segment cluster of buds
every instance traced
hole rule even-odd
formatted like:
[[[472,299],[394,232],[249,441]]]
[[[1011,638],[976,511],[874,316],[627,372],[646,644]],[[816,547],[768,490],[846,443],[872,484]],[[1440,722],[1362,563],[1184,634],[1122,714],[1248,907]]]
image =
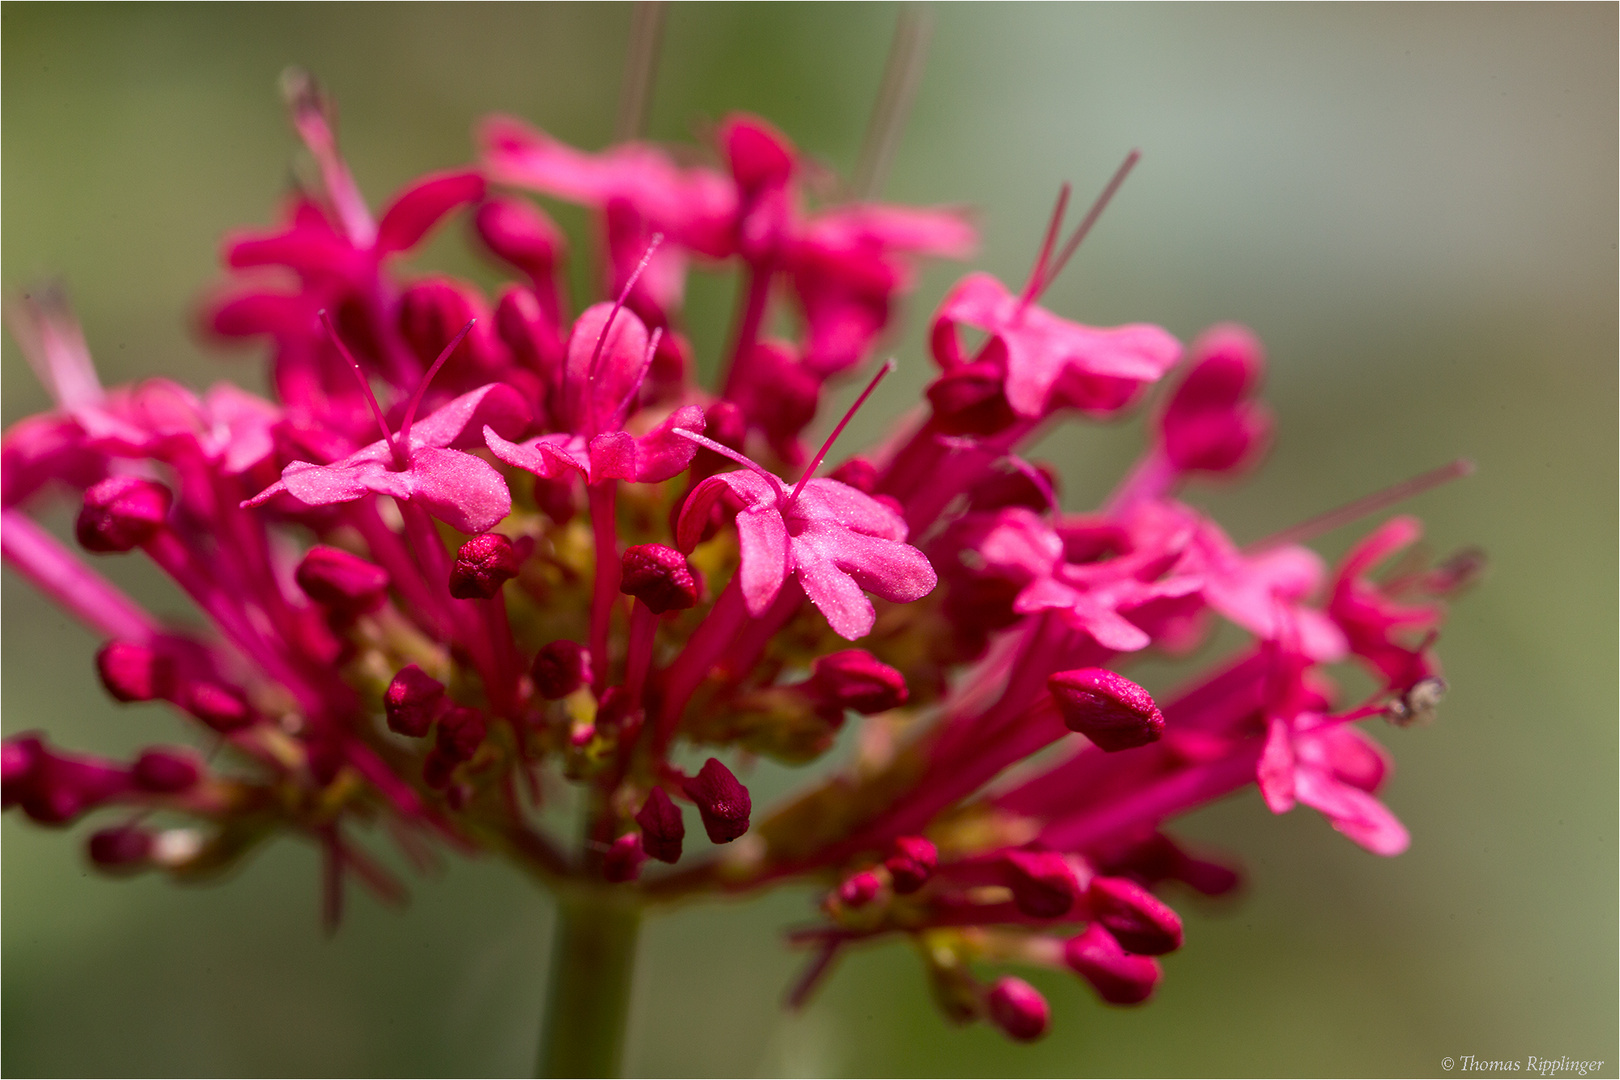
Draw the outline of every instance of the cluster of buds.
[[[1412,519],[1388,520],[1332,573],[1301,543],[1345,514],[1243,548],[1176,494],[1188,480],[1244,470],[1267,444],[1260,343],[1241,327],[1215,327],[1187,348],[1157,325],[1090,328],[1050,312],[1040,301],[1101,206],[1059,247],[1066,191],[1022,290],[975,272],[934,313],[928,346],[939,369],[922,405],[867,454],[828,459],[845,419],[819,447],[805,438],[830,393],[872,363],[924,258],[966,258],[976,233],[961,211],[811,199],[804,155],[762,119],[733,115],[716,127],[708,165],[640,141],[584,153],[508,117],[482,123],[477,165],[417,180],[374,216],[339,152],[330,108],[310,80],[288,81],[293,123],[315,166],[273,229],[226,238],[228,281],[206,306],[211,335],[266,343],[273,400],[222,383],[199,395],[162,378],[104,391],[79,330],[58,297],[35,295],[12,326],[57,405],[5,432],[2,541],[6,563],[106,640],[96,671],[119,702],[163,702],[198,720],[211,754],[154,747],[129,764],[64,754],[31,733],[4,742],[4,804],[47,826],[105,809],[125,816],[88,841],[97,867],[198,876],[233,866],[265,838],[291,831],[325,852],[327,915],[335,921],[350,879],[396,901],[404,889],[361,839],[381,834],[419,865],[438,848],[499,853],[546,882],[626,891],[649,903],[812,880],[825,888],[821,920],[789,935],[811,958],[790,999],[801,1002],[844,948],[894,934],[914,941],[947,1016],[986,1019],[1021,1041],[1048,1029],[1048,1004],[1006,966],[1066,967],[1115,1005],[1146,1001],[1183,929],[1158,890],[1174,881],[1206,895],[1232,890],[1238,873],[1170,838],[1168,821],[1254,783],[1276,813],[1303,802],[1371,852],[1397,854],[1408,835],[1376,797],[1390,766],[1355,720],[1428,716],[1444,687],[1432,651],[1443,596],[1467,580],[1478,560],[1373,571],[1419,535]],[[1142,459],[1101,506],[1084,514],[1060,509],[1054,469],[1018,455],[1057,421],[1118,416],[1168,380]],[[683,285],[689,269],[736,271],[741,295],[725,356],[698,359],[683,325]],[[498,293],[400,265],[435,228],[454,217],[510,280]],[[1190,653],[1223,618],[1251,641],[1159,700],[1120,672],[1137,658]],[[182,589],[209,626],[160,619],[109,582],[95,562],[139,550]],[[527,192],[588,207],[600,231],[600,301],[570,304],[565,236]],[[760,818],[743,781],[758,755],[805,764],[840,746],[850,757],[817,787]],[[28,514],[66,492],[78,500],[77,553]],[[1378,680],[1366,702],[1342,706],[1327,669],[1354,658]],[[708,842],[686,840],[690,807]]]

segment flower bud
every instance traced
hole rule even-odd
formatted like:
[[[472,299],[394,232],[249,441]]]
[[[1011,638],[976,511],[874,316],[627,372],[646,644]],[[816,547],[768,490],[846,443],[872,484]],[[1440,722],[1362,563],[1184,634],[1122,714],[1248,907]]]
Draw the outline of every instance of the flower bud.
[[[153,837],[148,831],[135,826],[118,826],[100,830],[90,835],[87,845],[89,857],[99,869],[115,871],[129,871],[141,868],[149,860],[153,846]]]
[[[681,811],[662,787],[654,787],[635,818],[642,831],[642,845],[647,855],[660,861],[671,864],[677,863],[681,855],[685,829]]]
[[[343,612],[362,613],[374,610],[382,604],[390,581],[388,573],[380,566],[348,552],[324,545],[316,545],[307,552],[295,571],[295,580],[304,593],[317,603]]]
[[[543,278],[550,275],[560,253],[564,250],[565,240],[555,224],[538,208],[525,199],[498,196],[488,199],[478,207],[474,217],[474,227],[480,239],[492,253],[533,278]]]
[[[142,752],[133,766],[132,777],[136,786],[148,792],[169,794],[186,790],[194,786],[200,778],[201,770],[191,754],[182,751],[154,748]]]
[[[1141,955],[1161,955],[1175,950],[1181,946],[1183,939],[1182,923],[1175,911],[1137,883],[1123,878],[1096,877],[1092,880],[1087,893],[1087,900],[1095,921],[1108,930],[1125,950]]]
[[[1164,730],[1164,717],[1146,690],[1122,676],[1102,668],[1086,668],[1054,673],[1047,683],[1069,730],[1083,734],[1102,750],[1110,752],[1134,748],[1158,741]]]
[[[685,780],[682,786],[686,795],[698,807],[708,838],[715,844],[729,843],[748,832],[752,801],[747,788],[739,782],[731,771],[716,758],[711,757],[705,763],[697,777]]]
[[[637,598],[655,614],[691,608],[698,598],[698,588],[692,571],[685,557],[679,551],[666,545],[655,543],[629,546],[625,551],[622,560],[621,592]]]
[[[96,659],[97,670],[104,687],[112,697],[121,702],[143,702],[172,697],[175,692],[175,673],[171,659],[146,646],[128,642],[112,641],[98,652]]]
[[[87,550],[103,553],[126,552],[146,542],[165,525],[172,500],[169,490],[159,483],[130,476],[114,476],[99,482],[86,491],[84,503],[76,522],[75,533],[78,542]]]
[[[864,650],[849,649],[819,657],[814,663],[810,683],[812,688],[828,705],[840,710],[851,709],[865,716],[895,708],[905,703],[909,696],[904,677],[899,671],[882,663]]]
[[[495,306],[494,319],[496,335],[521,365],[550,378],[561,364],[565,349],[559,328],[533,289],[523,286],[510,286],[501,292]]]
[[[487,724],[482,714],[477,709],[460,706],[452,706],[439,718],[435,746],[436,752],[450,762],[457,763],[471,760],[487,735]]]
[[[1081,890],[1077,878],[1064,857],[1057,852],[1012,850],[1005,853],[1004,858],[1008,880],[1016,907],[1023,913],[1035,918],[1056,919],[1068,914],[1079,898]]]
[[[719,135],[720,146],[739,188],[751,192],[765,187],[783,185],[790,179],[795,166],[795,150],[785,136],[763,120],[756,117],[738,114],[727,118],[723,123]]]
[[[854,457],[839,466],[829,474],[829,478],[845,484],[865,494],[871,494],[875,492],[879,476],[876,467],[864,457]]]
[[[186,689],[184,707],[193,715],[218,732],[229,733],[250,725],[254,719],[253,713],[244,696],[237,690],[211,682],[197,682]]]
[[[1265,440],[1271,429],[1270,415],[1263,407],[1248,400],[1262,374],[1264,359],[1259,341],[1244,327],[1227,324],[1209,330],[1193,345],[1193,362],[1187,374],[1171,396],[1160,421],[1162,441],[1166,455],[1178,469],[1224,473],[1240,466]]]
[[[938,859],[937,850],[933,843],[920,836],[901,836],[894,841],[894,852],[885,862],[895,893],[908,894],[916,892],[925,884],[936,868]]]
[[[477,323],[458,348],[452,363],[481,367],[486,366],[491,334],[488,320],[483,318],[484,306],[482,298],[473,286],[444,277],[431,277],[416,282],[402,292],[398,305],[398,321],[400,333],[423,365],[430,365],[468,322],[476,319]]]
[[[504,583],[518,573],[521,563],[517,550],[510,539],[500,533],[488,532],[474,537],[463,544],[458,551],[449,575],[449,593],[457,599],[487,599],[496,595]]]
[[[647,857],[643,849],[640,835],[632,831],[616,839],[604,856],[603,873],[604,879],[615,884],[636,880]]]
[[[870,871],[859,871],[843,881],[838,888],[838,898],[848,908],[859,908],[871,902],[881,890],[881,883],[877,875]]]
[[[1011,1038],[1022,1042],[1035,1041],[1046,1033],[1050,1020],[1050,1009],[1043,996],[1028,983],[1013,976],[1005,976],[997,980],[989,993],[986,1002],[989,1016],[993,1023]]]
[[[591,660],[588,650],[572,640],[558,639],[539,649],[531,668],[531,675],[538,693],[545,699],[554,700],[569,696],[592,678]]]
[[[1101,924],[1093,923],[1083,933],[1068,940],[1064,948],[1064,963],[1090,983],[1105,1002],[1118,1005],[1131,1005],[1143,1002],[1151,995],[1162,973],[1159,963],[1150,957],[1126,953],[1112,935]]]
[[[425,735],[443,707],[445,695],[445,685],[425,673],[414,663],[403,668],[394,676],[384,694],[384,707],[389,728],[396,733],[411,737],[420,737]]]

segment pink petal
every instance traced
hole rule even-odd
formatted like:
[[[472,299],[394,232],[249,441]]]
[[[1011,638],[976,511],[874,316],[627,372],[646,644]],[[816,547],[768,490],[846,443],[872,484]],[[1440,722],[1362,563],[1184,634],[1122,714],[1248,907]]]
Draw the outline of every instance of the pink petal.
[[[826,478],[816,478],[807,482],[801,492],[793,514],[806,520],[834,522],[845,528],[886,540],[903,541],[907,536],[907,528],[903,517],[892,509],[874,498],[838,481]]]
[[[532,415],[528,405],[518,391],[503,383],[490,383],[457,397],[432,413],[413,422],[409,438],[413,446],[465,449],[481,445],[483,429],[487,426],[506,438],[519,436],[528,428]]]
[[[1276,814],[1285,813],[1293,807],[1296,794],[1296,780],[1295,759],[1289,727],[1285,721],[1274,717],[1269,722],[1267,738],[1257,769],[1257,783],[1269,809]]]
[[[484,430],[485,444],[499,460],[545,479],[554,479],[571,469],[587,475],[589,466],[577,457],[571,448],[576,441],[570,436],[559,434],[542,435],[521,443],[513,443],[503,438],[487,425]]]
[[[391,475],[409,477],[411,496],[422,504],[430,513],[465,533],[476,534],[489,530],[511,512],[510,492],[503,477],[484,460],[463,452],[432,447],[420,447],[413,451],[409,472]]]
[[[1343,833],[1359,845],[1376,854],[1390,857],[1402,853],[1410,845],[1410,835],[1396,817],[1378,800],[1360,789],[1339,783],[1316,769],[1300,769],[1296,775],[1296,785],[1299,801],[1315,808],[1328,817],[1334,828]]]
[[[739,572],[740,585],[749,613],[755,616],[761,615],[779,593],[789,568],[789,548],[788,533],[781,516],[774,506],[752,506],[739,513],[736,522],[740,545],[741,564]]]
[[[433,174],[418,180],[397,195],[384,212],[378,226],[375,248],[379,253],[403,251],[415,246],[440,219],[460,205],[479,201],[485,194],[484,176],[475,171],[455,171]]]

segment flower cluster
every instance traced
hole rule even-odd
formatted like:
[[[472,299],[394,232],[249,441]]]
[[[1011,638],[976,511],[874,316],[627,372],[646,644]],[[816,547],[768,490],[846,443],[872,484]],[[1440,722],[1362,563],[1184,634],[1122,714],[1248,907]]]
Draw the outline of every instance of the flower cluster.
[[[316,167],[273,228],[226,238],[228,280],[206,309],[210,333],[268,347],[273,401],[222,383],[199,395],[162,378],[104,391],[78,328],[58,297],[33,296],[12,327],[57,404],[4,434],[3,546],[6,563],[106,640],[96,671],[119,702],[164,702],[201,723],[219,754],[156,746],[129,763],[67,752],[30,733],[4,741],[4,803],[43,825],[64,825],[102,807],[124,815],[88,839],[96,867],[199,877],[233,866],[268,836],[296,832],[325,852],[327,915],[335,921],[348,879],[396,900],[403,886],[360,839],[379,830],[419,865],[440,849],[497,852],[548,883],[628,892],[645,903],[808,880],[825,888],[821,921],[791,934],[812,959],[790,998],[802,1001],[843,948],[889,934],[912,939],[947,1016],[988,1019],[1016,1040],[1043,1034],[1049,1007],[1007,964],[1070,968],[1115,1005],[1147,1000],[1183,927],[1158,891],[1172,881],[1210,895],[1233,889],[1238,873],[1172,839],[1167,821],[1254,782],[1276,813],[1303,802],[1371,852],[1397,854],[1408,835],[1377,797],[1390,765],[1355,720],[1424,718],[1444,688],[1432,650],[1444,596],[1470,576],[1473,559],[1373,571],[1418,538],[1412,519],[1388,520],[1331,574],[1295,533],[1243,548],[1176,494],[1187,481],[1241,471],[1267,444],[1260,343],[1241,327],[1216,326],[1187,348],[1157,325],[1089,328],[1046,309],[1040,299],[1096,213],[1060,251],[1061,206],[1022,290],[975,272],[954,287],[934,315],[928,345],[939,370],[921,406],[869,453],[827,460],[843,424],[817,449],[805,439],[829,392],[872,362],[923,259],[967,257],[976,233],[961,211],[811,199],[803,155],[767,122],[739,114],[718,125],[707,165],[642,142],[582,153],[508,117],[481,125],[477,166],[422,177],[373,215],[339,153],[329,109],[313,82],[291,81],[292,121]],[[1144,456],[1101,507],[1079,515],[1060,509],[1054,469],[1018,455],[1056,421],[1119,416],[1165,380]],[[701,387],[681,305],[689,269],[736,271],[741,299],[714,389]],[[454,216],[510,280],[497,293],[400,265],[436,227]],[[1143,656],[1191,653],[1219,618],[1251,642],[1159,701],[1119,672]],[[97,559],[139,550],[190,596],[208,627],[157,618],[96,571]],[[527,192],[588,207],[600,232],[599,300],[576,311],[569,298],[565,236]],[[755,756],[810,763],[840,746],[850,758],[796,801],[758,818],[743,780]],[[75,551],[27,514],[65,491],[79,501]],[[1376,677],[1375,694],[1342,706],[1327,667],[1353,657]],[[707,841],[686,837],[691,808]]]

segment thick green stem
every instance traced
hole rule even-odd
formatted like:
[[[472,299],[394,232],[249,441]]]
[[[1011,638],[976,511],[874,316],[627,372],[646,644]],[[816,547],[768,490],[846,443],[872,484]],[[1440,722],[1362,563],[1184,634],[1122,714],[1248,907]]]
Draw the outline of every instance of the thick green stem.
[[[601,890],[569,890],[559,892],[551,968],[537,1075],[543,1077],[614,1077],[620,1075],[641,912],[638,905]]]

